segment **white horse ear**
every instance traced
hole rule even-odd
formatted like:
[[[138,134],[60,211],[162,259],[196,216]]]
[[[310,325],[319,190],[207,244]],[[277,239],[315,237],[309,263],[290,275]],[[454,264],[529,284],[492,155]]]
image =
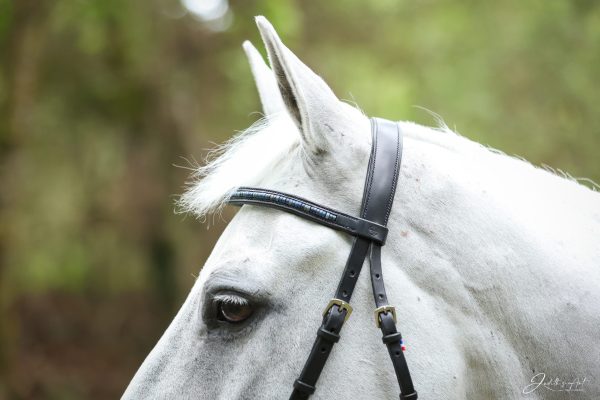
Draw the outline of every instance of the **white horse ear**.
[[[289,113],[299,129],[302,136],[304,147],[313,155],[329,151],[332,132],[335,121],[340,118],[341,112],[340,102],[326,83],[295,56],[282,42],[270,22],[262,16],[257,16],[256,22],[268,52],[269,60],[277,81],[279,90]]]
[[[269,117],[278,113],[286,112],[286,107],[281,96],[275,76],[271,70],[267,65],[258,50],[254,47],[250,41],[243,42],[243,48],[246,54],[253,75],[265,116]]]

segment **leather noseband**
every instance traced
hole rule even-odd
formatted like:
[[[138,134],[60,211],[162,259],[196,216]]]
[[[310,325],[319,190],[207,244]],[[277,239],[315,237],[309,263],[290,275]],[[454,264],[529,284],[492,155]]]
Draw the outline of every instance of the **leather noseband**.
[[[323,318],[309,356],[299,377],[294,383],[290,400],[304,400],[314,393],[316,384],[334,345],[340,338],[341,328],[352,312],[352,308],[349,303],[365,259],[369,256],[372,287],[376,306],[375,313],[376,326],[382,330],[382,341],[387,347],[401,392],[400,400],[416,400],[418,396],[414,388],[403,350],[402,336],[396,327],[396,312],[394,307],[389,305],[385,289],[381,261],[381,248],[385,243],[387,232],[387,224],[392,206],[399,174],[402,152],[402,138],[399,123],[372,117],[372,147],[363,194],[360,217],[354,217],[295,196],[275,191],[256,188],[241,187],[231,194],[228,203],[238,205],[249,204],[276,208],[354,236],[352,247],[334,297],[327,306],[323,314]]]

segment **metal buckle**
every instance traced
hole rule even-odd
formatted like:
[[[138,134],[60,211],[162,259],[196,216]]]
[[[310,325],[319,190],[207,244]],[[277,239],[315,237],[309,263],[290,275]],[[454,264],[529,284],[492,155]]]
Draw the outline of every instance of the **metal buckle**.
[[[395,324],[397,321],[396,310],[394,306],[389,305],[385,305],[375,309],[374,314],[377,328],[380,328],[380,318],[379,318],[381,314],[386,314],[391,311],[394,322]]]
[[[334,298],[329,301],[329,302],[327,306],[323,312],[323,317],[324,317],[328,314],[334,304],[338,306],[339,313],[340,312],[345,309],[347,312],[344,321],[345,323],[350,316],[353,310],[352,306],[348,303],[339,299],[335,298]]]

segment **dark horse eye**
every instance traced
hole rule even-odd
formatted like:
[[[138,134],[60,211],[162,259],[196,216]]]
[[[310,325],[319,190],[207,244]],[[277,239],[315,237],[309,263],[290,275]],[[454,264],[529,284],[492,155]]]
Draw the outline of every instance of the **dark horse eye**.
[[[217,308],[217,318],[218,320],[230,323],[240,323],[248,319],[252,314],[254,310],[250,304],[246,303],[242,303],[223,301],[219,301]]]

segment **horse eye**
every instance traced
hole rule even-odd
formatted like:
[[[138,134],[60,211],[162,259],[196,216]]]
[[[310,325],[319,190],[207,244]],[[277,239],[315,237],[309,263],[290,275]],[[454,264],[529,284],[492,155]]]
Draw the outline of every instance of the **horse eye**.
[[[253,308],[250,304],[246,303],[242,303],[223,301],[219,301],[217,305],[217,318],[218,320],[230,323],[240,323],[248,319],[253,313]]]

